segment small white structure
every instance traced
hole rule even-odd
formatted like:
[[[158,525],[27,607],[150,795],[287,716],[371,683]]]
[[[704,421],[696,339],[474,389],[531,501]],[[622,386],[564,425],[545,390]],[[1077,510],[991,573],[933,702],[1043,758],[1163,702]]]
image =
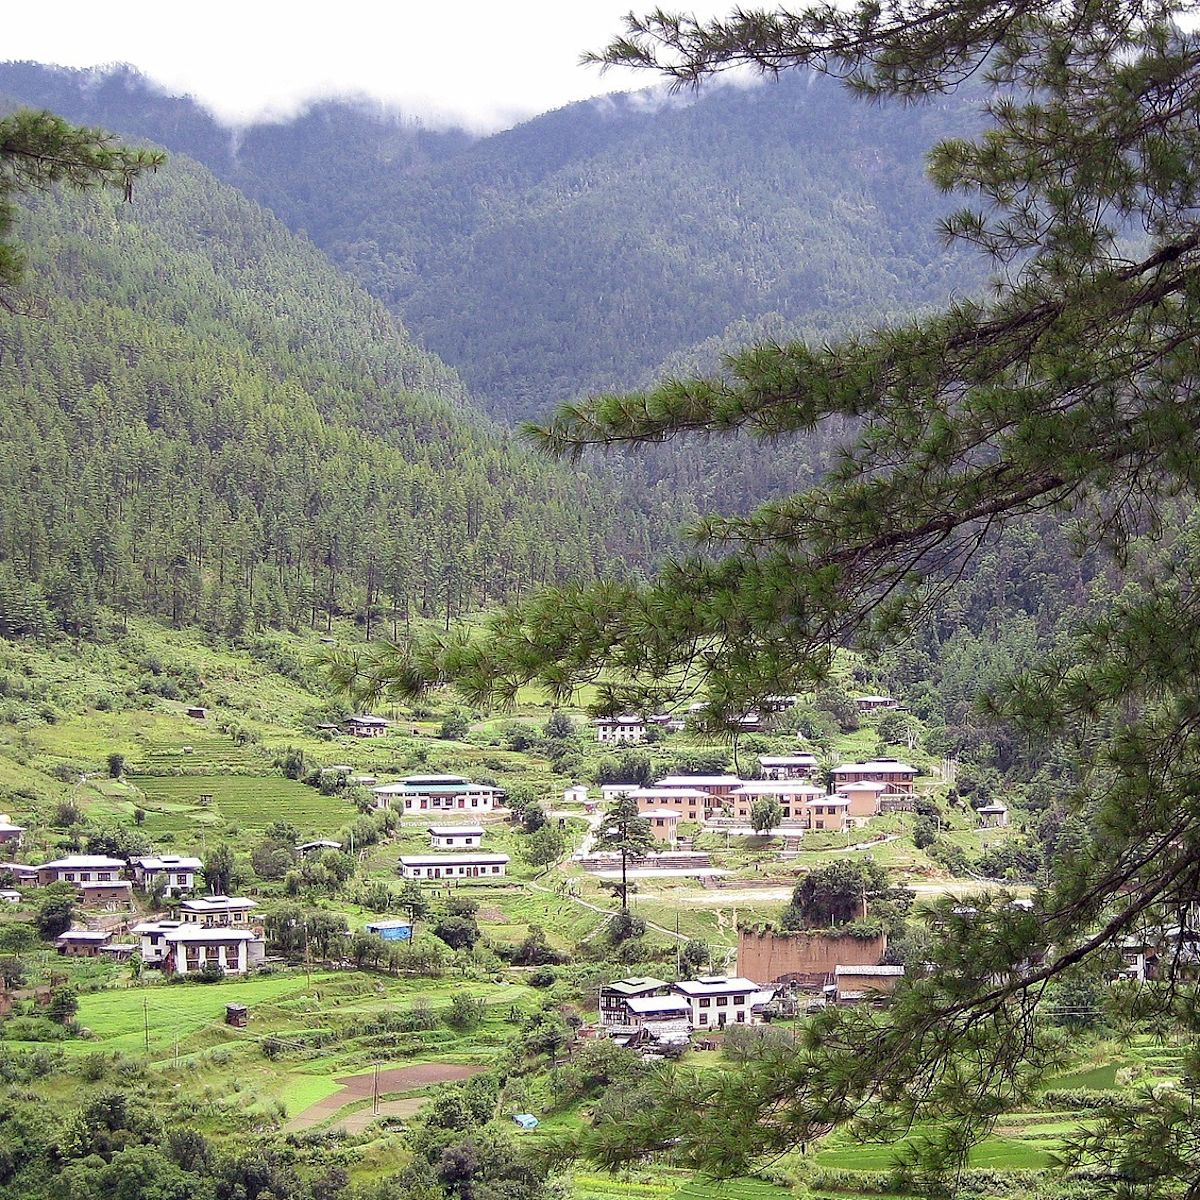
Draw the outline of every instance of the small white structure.
[[[0,902],[11,904],[19,904],[22,898],[21,893],[14,889],[0,889]]]
[[[200,858],[169,855],[137,856],[131,858],[130,863],[136,885],[145,891],[153,887],[156,879],[162,876],[165,880],[164,894],[174,896],[194,889],[196,873],[202,871],[203,865]]]
[[[165,939],[166,933],[183,927],[183,922],[165,919],[140,922],[129,931],[140,939],[140,952],[144,963],[151,966],[160,964],[165,956],[167,949]]]
[[[251,930],[225,927],[204,928],[191,925],[183,925],[163,932],[165,953],[161,961],[163,972],[182,976],[198,973],[211,964],[218,966],[227,974],[244,974],[265,960],[265,941]]]
[[[599,744],[641,744],[646,738],[646,726],[642,717],[631,715],[597,718],[593,722]]]
[[[762,1018],[757,1010],[773,997],[773,992],[744,977],[708,976],[673,984],[673,990],[685,999],[689,1008],[689,1023],[693,1029],[714,1029],[733,1024],[746,1024],[759,1023]]]
[[[585,785],[574,784],[564,790],[563,799],[564,803],[569,805],[574,804],[586,805],[588,798],[588,789]]]
[[[422,881],[445,879],[490,878],[504,877],[510,857],[504,854],[484,853],[445,854],[426,856],[400,856],[398,869],[401,878]]]
[[[622,782],[602,784],[600,788],[602,801],[606,806],[619,797],[625,795],[633,795],[639,791],[640,785],[635,781]]]
[[[994,801],[976,810],[983,827],[1002,828],[1009,826],[1009,814],[1007,806],[1002,801]]]
[[[342,848],[342,843],[338,841],[329,839],[316,839],[311,841],[296,845],[295,850],[302,856],[315,851],[333,850],[339,852]]]
[[[856,697],[855,702],[860,711],[869,713],[874,711],[895,709],[899,707],[899,701],[892,697],[884,695],[869,695]]]
[[[180,905],[180,916],[183,923],[207,928],[227,926],[244,926],[249,923],[251,911],[257,907],[256,902],[247,898],[215,895],[183,900]]]
[[[460,826],[428,826],[431,842],[431,848],[439,850],[476,849],[481,846],[485,831],[482,826],[464,825]]]

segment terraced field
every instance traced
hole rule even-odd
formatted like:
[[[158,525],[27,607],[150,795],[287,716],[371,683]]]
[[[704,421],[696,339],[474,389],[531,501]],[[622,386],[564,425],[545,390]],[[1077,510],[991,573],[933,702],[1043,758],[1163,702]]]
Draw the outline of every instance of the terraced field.
[[[198,828],[235,828],[236,832],[263,828],[277,819],[289,821],[307,836],[333,833],[356,816],[349,805],[321,794],[315,789],[281,776],[252,776],[230,775],[207,777],[179,776],[141,776],[135,781],[145,797],[146,831],[153,836],[168,832],[183,834]],[[211,795],[210,803],[201,803],[201,795]]]

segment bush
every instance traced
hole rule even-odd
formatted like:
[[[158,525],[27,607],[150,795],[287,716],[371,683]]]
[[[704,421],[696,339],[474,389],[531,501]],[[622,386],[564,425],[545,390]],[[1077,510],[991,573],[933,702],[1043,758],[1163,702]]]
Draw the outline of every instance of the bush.
[[[216,961],[206,961],[195,976],[198,982],[205,983],[221,982],[225,977],[225,969]]]

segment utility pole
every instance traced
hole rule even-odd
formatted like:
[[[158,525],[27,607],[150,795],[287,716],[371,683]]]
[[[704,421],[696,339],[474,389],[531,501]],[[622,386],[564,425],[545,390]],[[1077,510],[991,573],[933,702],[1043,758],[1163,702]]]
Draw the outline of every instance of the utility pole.
[[[143,1013],[144,1035],[144,1047],[148,1052],[149,1046],[148,1004],[145,994],[143,997]]]
[[[374,1065],[373,1094],[373,1106],[372,1111],[374,1116],[379,1113],[379,1064],[377,1061]]]

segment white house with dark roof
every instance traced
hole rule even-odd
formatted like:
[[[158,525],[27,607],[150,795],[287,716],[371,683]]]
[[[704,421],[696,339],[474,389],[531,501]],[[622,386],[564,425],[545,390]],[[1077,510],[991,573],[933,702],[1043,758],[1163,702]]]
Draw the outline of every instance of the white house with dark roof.
[[[428,827],[432,848],[438,850],[464,850],[477,849],[481,846],[485,833],[484,827],[476,825],[464,825],[432,826]]]
[[[646,738],[646,723],[639,715],[621,715],[611,717],[599,717],[593,721],[597,742],[601,744],[641,744]]]
[[[121,880],[125,865],[124,860],[98,855],[70,855],[41,865],[37,868],[39,884],[43,886],[57,882],[66,882],[78,884],[93,883],[113,883]]]
[[[761,1023],[761,1009],[774,995],[773,989],[760,987],[757,983],[743,977],[705,976],[697,979],[677,982],[673,986],[673,991],[685,999],[689,1007],[689,1023],[694,1030],[719,1029],[727,1025]]]
[[[235,926],[246,926],[250,921],[250,913],[257,908],[257,903],[247,898],[212,895],[185,900],[180,903],[180,917],[183,923],[202,927]]]
[[[0,844],[20,849],[23,839],[24,827],[18,825],[13,822],[8,814],[0,814]]]
[[[422,856],[401,856],[398,861],[398,872],[402,878],[423,881],[447,879],[498,878],[505,876],[509,859],[509,855],[494,853],[463,853]]]
[[[353,736],[365,738],[383,736],[389,727],[389,722],[385,719],[371,714],[353,715],[345,720],[344,729]]]

